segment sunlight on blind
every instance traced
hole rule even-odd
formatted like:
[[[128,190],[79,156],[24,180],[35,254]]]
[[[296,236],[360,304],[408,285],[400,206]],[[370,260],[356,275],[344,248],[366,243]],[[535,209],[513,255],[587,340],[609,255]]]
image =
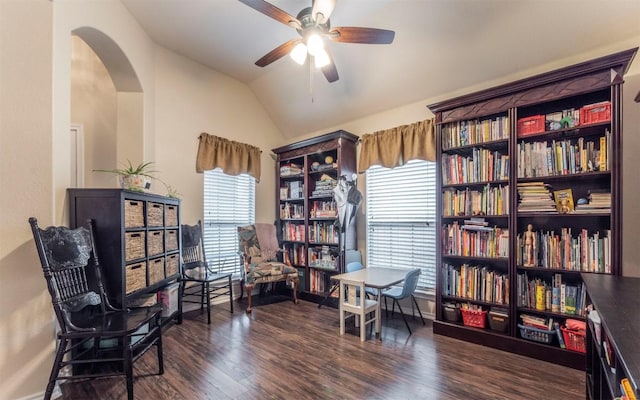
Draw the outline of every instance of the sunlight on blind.
[[[367,169],[366,176],[367,264],[371,266],[409,268],[422,268],[418,287],[425,290],[435,290],[436,272],[435,268],[436,248],[435,238],[436,186],[435,178],[436,168],[433,162],[414,160],[401,167],[391,169],[375,166]]]
[[[255,223],[255,179],[248,175],[230,176],[223,173],[218,167],[217,169],[204,172],[204,219],[203,223],[205,252],[207,260],[211,268],[217,271],[224,272],[240,273],[241,259],[238,252],[237,227]]]

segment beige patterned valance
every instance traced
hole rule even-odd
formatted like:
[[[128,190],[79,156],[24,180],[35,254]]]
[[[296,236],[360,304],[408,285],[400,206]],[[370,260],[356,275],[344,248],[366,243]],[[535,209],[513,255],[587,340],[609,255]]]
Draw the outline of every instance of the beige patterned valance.
[[[411,160],[418,159],[428,161],[436,161],[434,120],[430,119],[377,132],[370,134],[366,134],[361,137],[361,146],[358,166],[358,170],[361,174],[374,164],[389,168],[400,166]]]
[[[206,170],[210,170],[220,167],[225,174],[236,176],[235,175],[246,173],[252,176],[258,181],[260,180],[261,168],[261,150],[257,147],[247,144],[237,142],[205,133],[203,132],[199,137],[199,144],[196,163],[196,168],[197,172],[203,172]]]

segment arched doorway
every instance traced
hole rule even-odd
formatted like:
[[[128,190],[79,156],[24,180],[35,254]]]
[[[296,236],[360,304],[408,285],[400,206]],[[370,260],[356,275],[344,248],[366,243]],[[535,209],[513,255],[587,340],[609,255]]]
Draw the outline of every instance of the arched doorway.
[[[119,167],[128,160],[135,162],[143,160],[143,95],[141,85],[137,75],[130,62],[120,47],[108,36],[94,28],[84,27],[73,30],[71,40],[71,122],[82,126],[84,133],[84,157],[79,160],[83,167],[84,187],[114,187],[116,178],[108,174],[94,173],[94,169],[111,169]]]

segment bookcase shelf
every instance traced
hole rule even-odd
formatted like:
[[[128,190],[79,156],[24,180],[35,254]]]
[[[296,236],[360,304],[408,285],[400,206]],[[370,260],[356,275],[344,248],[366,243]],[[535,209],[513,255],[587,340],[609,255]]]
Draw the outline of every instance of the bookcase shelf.
[[[271,150],[276,154],[276,182],[278,194],[276,216],[276,223],[281,231],[283,245],[285,252],[285,261],[298,268],[300,279],[300,298],[318,302],[322,301],[331,289],[330,275],[344,272],[344,251],[357,248],[355,219],[352,219],[347,230],[341,234],[335,223],[337,216],[337,206],[334,200],[333,186],[343,174],[349,181],[356,170],[356,144],[358,137],[348,132],[340,130]],[[293,176],[283,176],[281,172],[287,172],[300,170]],[[329,304],[337,306],[337,299]],[[297,197],[290,195],[292,188]]]
[[[548,331],[548,336],[539,341],[527,330],[521,332],[522,314],[533,315],[552,325],[554,321],[561,326],[568,319],[585,320],[586,292],[582,279],[584,273],[619,275],[621,256],[621,154],[622,118],[621,111],[623,76],[636,53],[636,48],[427,106],[435,115],[438,176],[437,201],[439,232],[437,258],[436,318],[434,332],[583,370],[587,361],[584,353],[560,348],[557,336],[562,336],[561,330]],[[468,303],[487,311],[500,307],[508,316],[508,328],[504,333],[468,326],[446,319],[455,303]],[[482,290],[482,295],[459,296],[451,289],[467,283]],[[474,266],[506,276],[496,284],[493,276],[467,268]],[[486,291],[493,296],[499,290],[505,304],[497,304],[482,297]],[[492,212],[488,204],[504,206],[504,211]],[[467,271],[451,279],[451,273],[463,267]]]

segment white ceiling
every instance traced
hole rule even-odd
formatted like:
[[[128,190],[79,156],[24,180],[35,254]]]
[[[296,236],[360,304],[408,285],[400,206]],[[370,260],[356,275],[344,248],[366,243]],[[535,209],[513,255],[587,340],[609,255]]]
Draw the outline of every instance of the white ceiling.
[[[640,0],[339,0],[331,16],[331,26],[359,26],[393,30],[396,34],[392,45],[369,45],[330,42],[328,46],[336,64],[340,79],[330,85],[319,70],[310,73],[308,65],[299,66],[287,56],[263,68],[253,65],[259,58],[287,40],[298,37],[295,30],[235,0],[121,0],[153,40],[158,44],[248,84],[283,134],[290,138],[426,99],[430,99],[562,59],[589,52],[601,47],[640,36]],[[270,0],[272,4],[294,16],[303,8],[311,5],[311,0]]]

